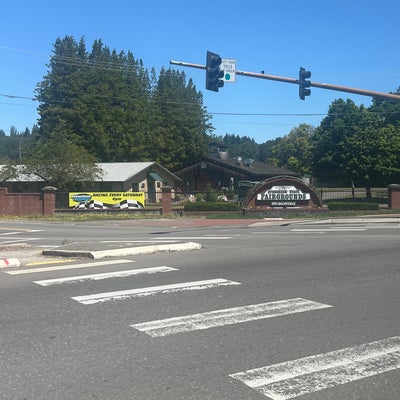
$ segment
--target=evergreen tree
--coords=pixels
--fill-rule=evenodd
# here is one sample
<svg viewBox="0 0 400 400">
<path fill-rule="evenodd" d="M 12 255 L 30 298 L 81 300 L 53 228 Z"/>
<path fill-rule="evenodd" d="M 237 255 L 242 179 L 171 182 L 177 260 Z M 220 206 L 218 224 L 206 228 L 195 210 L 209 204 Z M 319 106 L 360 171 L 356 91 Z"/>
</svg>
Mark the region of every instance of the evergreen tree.
<svg viewBox="0 0 400 400">
<path fill-rule="evenodd" d="M 208 117 L 202 104 L 202 95 L 196 89 L 191 80 L 187 83 L 184 73 L 163 69 L 157 79 L 153 68 L 150 76 L 142 61 L 136 60 L 131 52 L 126 53 L 111 50 L 99 40 L 95 41 L 89 53 L 82 38 L 78 44 L 70 35 L 62 39 L 58 38 L 54 46 L 54 53 L 51 58 L 48 73 L 37 87 L 37 97 L 39 101 L 40 127 L 40 138 L 53 137 L 58 126 L 62 125 L 73 143 L 84 147 L 88 152 L 102 161 L 157 161 L 168 168 L 177 168 L 199 158 L 207 147 Z"/>
<path fill-rule="evenodd" d="M 198 160 L 204 155 L 207 149 L 209 138 L 206 133 L 210 130 L 208 119 L 202 104 L 203 100 L 201 93 L 197 91 L 191 79 L 186 85 L 186 78 L 183 72 L 162 69 L 152 99 L 152 106 L 153 116 L 151 124 L 149 155 L 152 159 L 156 160 L 166 167 L 173 170 Z"/>
<path fill-rule="evenodd" d="M 228 146 L 228 152 L 231 157 L 238 157 L 255 159 L 259 159 L 259 145 L 255 141 L 255 140 L 247 136 L 240 137 L 239 135 L 231 134 L 226 134 L 224 137 L 220 138 L 222 142 Z"/>
</svg>

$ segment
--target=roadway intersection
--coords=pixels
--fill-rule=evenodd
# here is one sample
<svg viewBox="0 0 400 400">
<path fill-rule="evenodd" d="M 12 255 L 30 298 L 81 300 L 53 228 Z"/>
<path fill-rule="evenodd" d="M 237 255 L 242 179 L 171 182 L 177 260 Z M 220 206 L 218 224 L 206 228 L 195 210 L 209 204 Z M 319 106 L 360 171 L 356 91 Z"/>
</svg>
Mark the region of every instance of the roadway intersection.
<svg viewBox="0 0 400 400">
<path fill-rule="evenodd" d="M 41 257 L 44 262 L 0 270 L 1 339 L 0 356 L 0 399 L 73 399 L 82 398 L 111 399 L 261 399 L 284 400 L 294 398 L 302 400 L 331 399 L 369 400 L 400 398 L 400 322 L 398 245 L 400 237 L 399 221 L 368 221 L 347 223 L 289 224 L 277 221 L 193 226 L 162 224 L 147 226 L 122 226 L 117 223 L 68 226 L 61 224 L 30 224 L 2 225 L 0 240 L 11 246 L 11 241 L 23 238 L 41 248 L 58 248 L 82 241 L 91 248 L 96 245 L 106 249 L 125 248 L 134 245 L 196 242 L 202 245 L 200 250 L 161 252 L 98 259 L 82 258 Z"/>
</svg>

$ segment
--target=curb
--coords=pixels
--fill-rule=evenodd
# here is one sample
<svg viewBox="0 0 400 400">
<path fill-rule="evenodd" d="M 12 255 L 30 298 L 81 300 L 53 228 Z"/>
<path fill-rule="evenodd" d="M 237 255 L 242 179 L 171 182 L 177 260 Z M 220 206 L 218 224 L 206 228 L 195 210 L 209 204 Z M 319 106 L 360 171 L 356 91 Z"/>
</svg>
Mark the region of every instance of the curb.
<svg viewBox="0 0 400 400">
<path fill-rule="evenodd" d="M 92 259 L 99 259 L 107 257 L 119 257 L 154 253 L 159 251 L 162 252 L 183 251 L 194 250 L 198 250 L 202 248 L 201 244 L 191 242 L 186 243 L 158 245 L 135 247 L 117 249 L 94 251 L 68 250 L 44 250 L 41 255 L 65 257 L 84 257 Z"/>
<path fill-rule="evenodd" d="M 21 262 L 16 258 L 8 258 L 3 259 L 0 259 L 0 268 L 15 267 L 19 267 L 21 266 Z"/>
<path fill-rule="evenodd" d="M 383 223 L 388 224 L 386 223 L 400 224 L 400 218 L 396 217 L 377 218 L 373 216 L 369 217 L 367 216 L 365 217 L 341 218 L 332 218 L 324 219 L 313 221 L 307 220 L 309 221 L 299 222 L 299 224 L 357 224 L 357 223 L 361 224 L 370 223 L 370 224 L 375 223 L 380 224 L 378 223 Z"/>
<path fill-rule="evenodd" d="M 371 224 L 375 223 L 377 224 L 382 223 L 389 224 L 400 224 L 400 217 L 385 217 L 367 216 L 362 217 L 335 218 L 315 219 L 299 219 L 276 221 L 259 221 L 248 225 L 249 227 L 264 226 L 278 226 L 301 225 L 307 225 L 330 224 L 332 225 L 337 224 L 363 224 L 367 223 Z"/>
</svg>

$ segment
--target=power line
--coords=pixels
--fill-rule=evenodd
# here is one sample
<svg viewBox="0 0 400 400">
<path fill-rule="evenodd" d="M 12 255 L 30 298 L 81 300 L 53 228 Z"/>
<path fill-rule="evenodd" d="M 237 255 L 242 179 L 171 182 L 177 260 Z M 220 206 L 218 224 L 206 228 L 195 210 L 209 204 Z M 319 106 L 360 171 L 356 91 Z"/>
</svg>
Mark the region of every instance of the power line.
<svg viewBox="0 0 400 400">
<path fill-rule="evenodd" d="M 326 113 L 249 113 L 229 112 L 208 112 L 209 114 L 216 115 L 220 115 L 241 116 L 324 116 L 328 114 Z"/>
<path fill-rule="evenodd" d="M 228 112 L 206 111 L 206 114 L 218 116 L 247 117 L 320 117 L 327 116 L 329 112 L 311 113 L 292 113 L 288 112 L 284 113 L 270 113 Z M 0 96 L 11 99 L 20 99 L 38 102 L 37 98 L 31 98 L 33 97 L 15 95 L 0 93 Z M 95 97 L 99 97 L 113 101 L 134 101 L 136 98 L 118 97 L 111 97 L 99 95 L 95 95 Z M 56 104 L 72 104 L 72 101 L 64 100 L 45 100 L 49 103 Z M 178 105 L 182 103 L 175 101 L 158 101 L 153 99 L 154 103 L 163 103 L 171 105 Z M 396 114 L 399 112 L 397 111 L 386 112 L 368 111 L 375 114 L 382 114 L 386 115 L 391 114 Z M 67 94 L 72 95 L 78 95 L 83 94 L 83 92 L 63 91 Z M 345 112 L 343 113 L 335 113 L 334 115 L 338 117 L 343 116 L 347 116 L 350 114 Z M 87 106 L 96 106 L 96 104 L 88 102 L 84 102 Z M 22 104 L 14 104 L 20 106 L 27 106 Z M 9 103 L 0 103 L 1 104 L 11 104 Z"/>
</svg>

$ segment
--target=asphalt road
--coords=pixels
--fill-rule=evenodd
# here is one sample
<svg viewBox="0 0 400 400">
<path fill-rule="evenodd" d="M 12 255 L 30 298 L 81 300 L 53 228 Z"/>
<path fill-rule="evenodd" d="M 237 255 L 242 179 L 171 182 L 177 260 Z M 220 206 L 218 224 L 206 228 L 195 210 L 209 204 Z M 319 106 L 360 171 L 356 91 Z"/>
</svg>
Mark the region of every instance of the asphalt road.
<svg viewBox="0 0 400 400">
<path fill-rule="evenodd" d="M 9 225 L 2 222 L 0 242 L 26 240 L 44 248 L 67 246 L 84 240 L 89 246 L 114 246 L 118 243 L 182 242 L 189 241 L 201 243 L 203 249 L 189 252 L 160 253 L 122 258 L 60 260 L 0 271 L 0 399 L 105 399 L 197 399 L 302 399 L 391 400 L 400 398 L 400 275 L 399 250 L 400 228 L 398 223 L 317 224 L 251 224 L 175 225 L 166 222 L 144 226 L 117 223 L 49 224 L 21 222 Z"/>
</svg>

